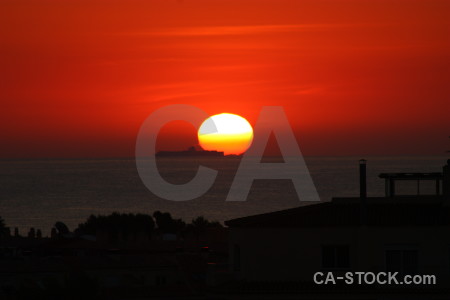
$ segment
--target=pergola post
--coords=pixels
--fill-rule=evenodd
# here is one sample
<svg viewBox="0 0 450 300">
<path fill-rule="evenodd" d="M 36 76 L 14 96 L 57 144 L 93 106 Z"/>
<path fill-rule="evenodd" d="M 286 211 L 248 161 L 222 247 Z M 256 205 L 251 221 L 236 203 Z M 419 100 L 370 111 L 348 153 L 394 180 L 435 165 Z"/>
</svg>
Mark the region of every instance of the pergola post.
<svg viewBox="0 0 450 300">
<path fill-rule="evenodd" d="M 438 178 L 436 181 L 436 195 L 440 195 L 440 181 Z"/>
<path fill-rule="evenodd" d="M 389 197 L 390 195 L 390 180 L 387 178 L 385 178 L 385 197 Z"/>
<path fill-rule="evenodd" d="M 389 188 L 390 192 L 389 193 L 390 195 L 388 196 L 393 197 L 395 196 L 395 179 L 391 178 L 390 177 Z"/>
</svg>

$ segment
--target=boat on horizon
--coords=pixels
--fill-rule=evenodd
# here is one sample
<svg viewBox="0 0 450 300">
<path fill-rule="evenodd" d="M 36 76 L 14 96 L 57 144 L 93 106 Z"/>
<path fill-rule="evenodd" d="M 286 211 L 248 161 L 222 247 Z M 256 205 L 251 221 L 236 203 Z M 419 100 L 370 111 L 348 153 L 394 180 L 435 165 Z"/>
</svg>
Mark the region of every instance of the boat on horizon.
<svg viewBox="0 0 450 300">
<path fill-rule="evenodd" d="M 205 150 L 198 150 L 194 147 L 190 147 L 189 149 L 182 151 L 160 151 L 156 153 L 156 157 L 195 157 L 199 156 L 206 157 L 224 157 L 224 152 L 212 150 L 213 151 Z"/>
</svg>

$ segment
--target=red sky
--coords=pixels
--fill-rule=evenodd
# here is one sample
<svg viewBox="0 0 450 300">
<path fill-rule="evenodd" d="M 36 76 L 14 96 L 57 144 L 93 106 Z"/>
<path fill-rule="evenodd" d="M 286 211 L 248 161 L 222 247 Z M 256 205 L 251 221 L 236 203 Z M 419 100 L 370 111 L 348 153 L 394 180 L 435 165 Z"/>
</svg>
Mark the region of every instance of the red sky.
<svg viewBox="0 0 450 300">
<path fill-rule="evenodd" d="M 450 126 L 450 1 L 317 0 L 305 1 L 260 0 L 150 1 L 98 1 L 37 1 L 3 0 L 0 4 L 0 141 L 0 157 L 90 157 L 133 156 L 137 132 L 144 119 L 158 107 L 175 103 L 196 105 L 211 114 L 226 112 L 240 114 L 254 124 L 262 105 L 283 105 L 305 155 L 396 154 L 442 154 L 450 148 L 448 139 Z M 183 149 L 196 142 L 196 129 L 179 122 L 167 127 L 160 135 L 159 148 Z"/>
</svg>

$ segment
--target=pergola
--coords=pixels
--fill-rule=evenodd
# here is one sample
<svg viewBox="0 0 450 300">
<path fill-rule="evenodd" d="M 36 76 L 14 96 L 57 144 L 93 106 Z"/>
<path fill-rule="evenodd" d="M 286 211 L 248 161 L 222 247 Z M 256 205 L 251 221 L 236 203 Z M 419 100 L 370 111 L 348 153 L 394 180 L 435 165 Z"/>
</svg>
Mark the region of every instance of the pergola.
<svg viewBox="0 0 450 300">
<path fill-rule="evenodd" d="M 386 197 L 392 197 L 396 196 L 395 185 L 396 181 L 402 180 L 417 181 L 417 195 L 420 195 L 420 181 L 436 181 L 436 195 L 441 195 L 440 187 L 443 180 L 443 173 L 437 172 L 432 173 L 382 173 L 378 176 L 385 179 L 385 191 Z"/>
</svg>

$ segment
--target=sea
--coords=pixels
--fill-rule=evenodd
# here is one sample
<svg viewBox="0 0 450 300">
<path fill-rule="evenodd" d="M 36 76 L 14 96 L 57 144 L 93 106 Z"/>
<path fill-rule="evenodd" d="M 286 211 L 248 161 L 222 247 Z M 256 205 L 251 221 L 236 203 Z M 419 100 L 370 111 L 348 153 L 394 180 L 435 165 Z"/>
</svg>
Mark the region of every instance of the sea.
<svg viewBox="0 0 450 300">
<path fill-rule="evenodd" d="M 26 234 L 31 227 L 42 230 L 44 236 L 49 234 L 52 227 L 58 221 L 63 222 L 72 230 L 87 219 L 90 215 L 109 214 L 113 212 L 153 214 L 154 211 L 170 212 L 173 217 L 182 219 L 187 222 L 198 216 L 221 222 L 235 218 L 312 204 L 301 200 L 290 180 L 278 179 L 262 179 L 254 181 L 246 201 L 238 202 L 225 201 L 241 158 L 222 157 L 193 159 L 186 157 L 164 157 L 158 159 L 158 168 L 163 178 L 169 182 L 176 184 L 187 183 L 194 177 L 200 164 L 215 169 L 218 173 L 215 183 L 204 195 L 190 201 L 172 201 L 159 198 L 146 188 L 138 174 L 135 159 L 51 159 L 29 160 L 0 160 L 0 216 L 12 230 L 17 227 L 22 235 Z M 359 159 L 363 158 L 367 159 L 367 184 L 368 196 L 383 196 L 385 192 L 384 181 L 377 176 L 381 173 L 396 172 L 441 172 L 449 157 L 445 156 L 401 156 L 387 157 L 383 156 L 363 157 L 345 156 L 347 157 L 305 157 L 305 161 L 321 201 L 329 201 L 334 197 L 357 197 L 359 193 Z M 405 182 L 398 185 L 398 192 L 402 194 L 417 194 L 417 183 Z M 422 182 L 420 194 L 431 194 L 435 192 L 435 182 Z"/>
</svg>

